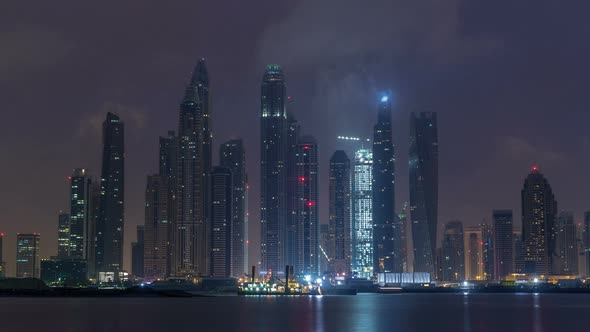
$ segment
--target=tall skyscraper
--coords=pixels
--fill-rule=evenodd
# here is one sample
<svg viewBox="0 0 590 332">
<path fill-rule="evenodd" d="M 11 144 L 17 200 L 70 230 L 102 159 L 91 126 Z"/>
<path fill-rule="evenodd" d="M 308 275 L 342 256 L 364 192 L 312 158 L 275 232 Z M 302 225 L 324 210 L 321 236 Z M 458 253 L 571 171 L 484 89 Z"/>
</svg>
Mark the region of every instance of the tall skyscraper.
<svg viewBox="0 0 590 332">
<path fill-rule="evenodd" d="M 494 275 L 497 280 L 504 280 L 514 272 L 514 251 L 513 228 L 513 215 L 512 210 L 493 210 L 494 230 Z"/>
<path fill-rule="evenodd" d="M 482 250 L 483 258 L 482 256 L 483 270 L 483 275 L 482 280 L 494 280 L 494 235 L 493 228 L 489 224 L 485 222 L 480 225 L 482 236 Z"/>
<path fill-rule="evenodd" d="M 329 231 L 330 245 L 328 250 L 331 261 L 331 265 L 330 269 L 332 273 L 350 275 L 351 271 L 351 169 L 350 160 L 343 150 L 337 150 L 332 156 L 330 160 L 329 187 Z"/>
<path fill-rule="evenodd" d="M 314 275 L 319 273 L 319 197 L 319 168 L 318 164 L 319 160 L 319 148 L 316 140 L 311 137 L 301 137 L 297 146 L 296 161 L 296 166 L 298 182 L 296 194 L 298 204 L 297 209 L 297 259 L 294 265 L 294 274 L 310 274 Z"/>
<path fill-rule="evenodd" d="M 176 178 L 176 233 L 174 243 L 175 274 L 180 276 L 201 275 L 209 275 L 209 247 L 208 226 L 206 216 L 209 206 L 205 207 L 209 194 L 207 183 L 208 175 L 205 160 L 204 129 L 205 125 L 204 114 L 204 95 L 210 95 L 204 91 L 205 87 L 203 83 L 205 71 L 203 61 L 199 61 L 195 69 L 191 80 L 188 85 L 182 102 L 180 106 L 179 119 L 177 167 Z"/>
<path fill-rule="evenodd" d="M 109 112 L 103 124 L 103 147 L 99 215 L 96 227 L 97 235 L 96 262 L 98 271 L 109 272 L 115 272 L 116 277 L 123 267 L 124 233 L 124 161 L 125 157 L 124 148 L 124 124 L 117 115 Z"/>
<path fill-rule="evenodd" d="M 327 273 L 329 272 L 330 258 L 328 254 L 328 250 L 330 243 L 329 224 L 320 224 L 319 227 L 319 252 L 318 250 L 319 256 L 319 268 L 320 274 Z"/>
<path fill-rule="evenodd" d="M 168 187 L 167 200 L 167 213 L 165 217 L 168 224 L 167 228 L 168 230 L 166 268 L 166 276 L 174 275 L 176 267 L 176 243 L 177 225 L 176 221 L 177 217 L 177 209 L 178 203 L 176 199 L 177 189 L 178 139 L 174 131 L 168 131 L 167 137 L 160 137 L 159 142 L 159 148 L 160 162 L 159 170 L 160 182 L 166 181 Z M 150 273 L 156 274 L 156 271 L 152 270 Z"/>
<path fill-rule="evenodd" d="M 352 196 L 352 214 L 353 218 L 352 233 L 352 247 L 353 273 L 359 277 L 364 278 L 369 278 L 373 277 L 373 217 L 372 194 L 372 171 L 373 155 L 371 149 L 360 149 L 355 153 L 355 157 L 353 173 Z"/>
<path fill-rule="evenodd" d="M 223 167 L 215 167 L 211 174 L 211 200 L 212 204 L 211 209 L 211 275 L 215 277 L 229 277 L 231 274 L 231 262 L 233 209 L 232 208 L 234 187 L 232 180 L 232 174 L 230 169 Z"/>
<path fill-rule="evenodd" d="M 410 144 L 409 153 L 410 205 L 414 251 L 414 272 L 434 272 L 434 262 L 437 234 L 438 198 L 438 149 L 437 118 L 436 113 L 429 112 L 411 113 L 410 130 Z"/>
<path fill-rule="evenodd" d="M 286 256 L 285 263 L 289 265 L 295 265 L 298 258 L 298 242 L 297 238 L 298 218 L 298 207 L 299 205 L 297 193 L 299 183 L 297 165 L 297 149 L 300 136 L 300 125 L 291 112 L 287 116 L 288 127 L 287 130 L 287 141 L 285 170 L 286 172 L 286 181 L 285 196 L 287 211 L 285 222 L 286 222 L 286 237 L 285 246 Z"/>
<path fill-rule="evenodd" d="M 584 221 L 583 228 L 582 241 L 584 248 L 584 255 L 585 269 L 586 267 L 585 274 L 586 277 L 590 277 L 590 211 L 586 211 L 584 214 Z"/>
<path fill-rule="evenodd" d="M 551 272 L 553 257 L 555 253 L 555 238 L 554 234 L 555 224 L 555 219 L 557 211 L 557 203 L 554 197 L 551 187 L 546 179 L 535 166 L 525 180 L 523 188 L 521 192 L 522 202 L 522 241 L 523 249 L 521 258 L 523 263 L 524 272 L 529 274 L 546 276 Z"/>
<path fill-rule="evenodd" d="M 88 212 L 86 230 L 86 262 L 88 277 L 92 278 L 96 277 L 97 266 L 96 262 L 97 256 L 97 224 L 99 219 L 100 211 L 101 189 L 101 184 L 96 179 L 92 178 L 87 181 L 89 181 Z"/>
<path fill-rule="evenodd" d="M 62 258 L 69 257 L 70 249 L 70 214 L 66 213 L 60 212 L 58 216 L 58 252 L 57 257 Z"/>
<path fill-rule="evenodd" d="M 465 227 L 463 231 L 464 243 L 464 250 L 465 262 L 464 266 L 465 274 L 465 279 L 470 280 L 485 280 L 484 274 L 483 257 L 483 235 L 480 227 Z"/>
<path fill-rule="evenodd" d="M 553 264 L 552 273 L 558 275 L 569 275 L 573 276 L 578 275 L 578 254 L 576 230 L 576 226 L 574 220 L 573 212 L 569 211 L 561 211 L 558 216 L 555 228 L 555 253 L 553 259 Z"/>
<path fill-rule="evenodd" d="M 169 274 L 169 254 L 170 256 L 169 243 L 170 227 L 169 214 L 170 192 L 169 188 L 168 177 L 157 175 L 147 176 L 147 185 L 145 195 L 145 224 L 144 247 L 144 269 L 143 276 L 147 281 L 166 278 Z"/>
<path fill-rule="evenodd" d="M 132 242 L 131 246 L 132 250 L 131 249 L 132 257 L 132 274 L 134 277 L 138 277 L 142 278 L 144 275 L 144 259 L 145 233 L 145 229 L 144 225 L 138 225 L 137 228 L 136 242 Z"/>
<path fill-rule="evenodd" d="M 17 234 L 16 272 L 16 278 L 40 278 L 40 235 L 36 233 L 31 234 Z"/>
<path fill-rule="evenodd" d="M 85 252 L 86 232 L 89 202 L 89 187 L 90 181 L 84 168 L 78 168 L 73 170 L 73 174 L 69 177 L 70 181 L 70 224 L 69 257 L 82 259 L 86 257 Z"/>
<path fill-rule="evenodd" d="M 451 221 L 446 224 L 442 244 L 442 281 L 459 281 L 465 278 L 464 238 L 463 227 L 461 221 Z"/>
<path fill-rule="evenodd" d="M 401 248 L 401 258 L 403 266 L 403 272 L 409 272 L 410 270 L 408 254 L 410 253 L 410 246 L 409 241 L 410 227 L 408 215 L 408 204 L 406 201 L 401 212 L 397 214 L 398 218 L 395 227 L 399 229 L 395 231 L 401 234 L 400 244 Z"/>
<path fill-rule="evenodd" d="M 277 65 L 268 65 L 264 74 L 261 89 L 261 216 L 261 272 L 270 272 L 282 275 L 286 258 L 286 220 L 287 212 L 285 192 L 286 186 L 286 171 L 285 166 L 287 142 L 287 134 L 286 87 L 282 69 Z"/>
<path fill-rule="evenodd" d="M 247 189 L 247 180 L 245 155 L 245 151 L 243 143 L 241 139 L 227 141 L 220 146 L 220 166 L 224 167 L 230 170 L 232 175 L 233 195 L 232 193 L 232 213 L 231 228 L 232 232 L 231 237 L 231 276 L 239 277 L 247 273 L 248 268 L 246 239 L 247 229 L 246 219 L 247 209 L 246 201 Z"/>
<path fill-rule="evenodd" d="M 378 107 L 378 118 L 377 123 L 374 127 L 373 148 L 373 216 L 374 230 L 373 235 L 374 245 L 373 269 L 375 273 L 386 272 L 403 272 L 403 266 L 401 250 L 401 236 L 400 229 L 396 226 L 395 193 L 395 163 L 394 146 L 392 140 L 391 102 L 388 96 L 383 96 Z"/>
<path fill-rule="evenodd" d="M 6 274 L 6 266 L 3 257 L 3 241 L 5 234 L 1 232 L 0 233 L 0 278 L 4 278 Z"/>
</svg>

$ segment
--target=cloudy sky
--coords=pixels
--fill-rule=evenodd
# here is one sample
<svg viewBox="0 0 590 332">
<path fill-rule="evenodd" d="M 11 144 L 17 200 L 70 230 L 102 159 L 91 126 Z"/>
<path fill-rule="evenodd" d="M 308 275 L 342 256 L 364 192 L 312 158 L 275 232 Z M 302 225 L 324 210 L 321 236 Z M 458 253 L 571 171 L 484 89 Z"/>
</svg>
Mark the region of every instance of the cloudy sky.
<svg viewBox="0 0 590 332">
<path fill-rule="evenodd" d="M 143 193 L 146 175 L 157 171 L 158 136 L 177 127 L 178 104 L 197 58 L 206 57 L 212 82 L 214 145 L 233 137 L 246 140 L 248 171 L 251 182 L 251 264 L 258 260 L 259 86 L 265 63 L 282 64 L 293 104 L 290 110 L 301 121 L 304 133 L 316 136 L 321 146 L 322 222 L 327 222 L 327 161 L 338 145 L 336 135 L 369 136 L 375 120 L 377 99 L 385 91 L 392 91 L 394 103 L 394 141 L 396 145 L 398 207 L 408 198 L 407 156 L 410 111 L 435 111 L 439 113 L 440 168 L 440 224 L 455 218 L 472 225 L 490 217 L 492 208 L 512 208 L 519 217 L 521 183 L 532 165 L 538 165 L 553 186 L 560 209 L 574 210 L 577 221 L 590 206 L 590 177 L 588 91 L 590 80 L 590 25 L 586 16 L 590 6 L 586 1 L 514 0 L 479 1 L 455 0 L 261 0 L 173 1 L 137 0 L 92 2 L 38 0 L 5 2 L 0 13 L 0 150 L 1 154 L 0 231 L 6 232 L 5 258 L 13 275 L 16 232 L 41 232 L 43 258 L 56 254 L 57 211 L 68 208 L 67 177 L 74 167 L 85 167 L 98 176 L 101 149 L 100 125 L 107 111 L 117 112 L 126 124 L 126 250 L 126 265 L 129 269 L 129 243 L 134 240 L 135 225 L 143 222 Z"/>
</svg>

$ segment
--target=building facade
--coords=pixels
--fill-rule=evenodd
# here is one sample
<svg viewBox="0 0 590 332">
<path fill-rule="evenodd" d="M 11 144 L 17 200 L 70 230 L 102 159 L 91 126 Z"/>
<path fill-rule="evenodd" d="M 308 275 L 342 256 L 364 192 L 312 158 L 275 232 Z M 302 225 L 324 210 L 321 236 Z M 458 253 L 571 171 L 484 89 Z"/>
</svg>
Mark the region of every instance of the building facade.
<svg viewBox="0 0 590 332">
<path fill-rule="evenodd" d="M 576 228 L 573 212 L 569 211 L 560 211 L 556 221 L 555 230 L 555 252 L 553 260 L 553 274 L 559 275 L 578 276 L 578 257 L 579 255 L 577 243 Z"/>
<path fill-rule="evenodd" d="M 504 280 L 514 272 L 514 254 L 513 215 L 512 210 L 493 210 L 494 230 L 494 275 L 497 280 Z"/>
<path fill-rule="evenodd" d="M 125 179 L 124 175 L 125 167 L 124 161 L 125 157 L 124 142 L 124 125 L 119 116 L 109 112 L 103 124 L 103 147 L 100 189 L 100 203 L 98 220 L 96 226 L 96 261 L 97 269 L 104 272 L 116 272 L 116 274 L 123 269 L 124 231 L 124 196 L 125 188 L 124 183 Z"/>
<path fill-rule="evenodd" d="M 465 262 L 464 266 L 465 274 L 465 279 L 470 280 L 485 280 L 483 254 L 483 246 L 484 244 L 482 231 L 480 227 L 465 227 L 463 231 L 464 243 L 464 250 Z"/>
<path fill-rule="evenodd" d="M 343 150 L 337 150 L 332 156 L 330 160 L 329 183 L 329 247 L 328 254 L 330 258 L 329 271 L 339 275 L 350 275 L 351 271 L 351 165 L 350 160 Z"/>
<path fill-rule="evenodd" d="M 36 233 L 30 234 L 17 234 L 16 270 L 16 278 L 40 278 L 40 235 Z"/>
<path fill-rule="evenodd" d="M 69 257 L 82 259 L 86 257 L 86 250 L 85 246 L 86 238 L 86 232 L 89 203 L 89 190 L 90 180 L 88 177 L 86 169 L 82 168 L 73 169 L 73 174 L 69 177 L 70 181 L 70 224 Z"/>
<path fill-rule="evenodd" d="M 352 230 L 352 258 L 353 264 L 352 269 L 353 275 L 362 278 L 369 278 L 373 277 L 373 223 L 372 188 L 372 169 L 373 157 L 371 149 L 359 149 L 355 154 L 353 173 L 352 196 L 352 215 L 353 219 Z"/>
<path fill-rule="evenodd" d="M 442 244 L 442 255 L 441 259 L 442 279 L 444 281 L 460 281 L 465 279 L 465 260 L 463 224 L 459 221 L 450 221 L 445 226 Z"/>
<path fill-rule="evenodd" d="M 170 228 L 169 211 L 170 195 L 169 177 L 157 175 L 147 176 L 147 185 L 145 195 L 145 219 L 144 223 L 145 227 L 144 242 L 144 266 L 143 277 L 148 281 L 166 278 L 170 275 L 169 267 L 170 247 L 169 249 Z"/>
<path fill-rule="evenodd" d="M 231 274 L 231 256 L 232 242 L 233 210 L 232 206 L 234 190 L 231 169 L 223 167 L 215 167 L 211 174 L 211 231 L 211 275 L 215 277 L 229 277 Z"/>
<path fill-rule="evenodd" d="M 138 225 L 136 229 L 136 241 L 131 243 L 131 249 L 132 267 L 131 271 L 132 275 L 136 278 L 143 278 L 144 274 L 144 258 L 145 254 L 144 250 L 145 244 L 145 225 Z"/>
<path fill-rule="evenodd" d="M 58 251 L 57 256 L 61 258 L 69 257 L 70 247 L 70 214 L 66 213 L 60 212 L 58 216 Z"/>
<path fill-rule="evenodd" d="M 414 249 L 414 272 L 425 272 L 434 273 L 434 265 L 437 233 L 438 199 L 438 148 L 437 117 L 436 113 L 429 112 L 411 113 L 410 128 L 409 167 L 410 211 Z"/>
</svg>

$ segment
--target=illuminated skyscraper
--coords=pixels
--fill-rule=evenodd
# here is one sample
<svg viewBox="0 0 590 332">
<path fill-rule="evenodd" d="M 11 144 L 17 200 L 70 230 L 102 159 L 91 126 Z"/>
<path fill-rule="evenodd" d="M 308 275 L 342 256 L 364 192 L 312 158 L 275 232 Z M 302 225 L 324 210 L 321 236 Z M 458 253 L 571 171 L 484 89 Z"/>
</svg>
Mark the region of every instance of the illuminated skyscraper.
<svg viewBox="0 0 590 332">
<path fill-rule="evenodd" d="M 437 234 L 438 198 L 438 149 L 437 118 L 436 113 L 429 112 L 411 113 L 410 130 L 409 169 L 410 189 L 410 205 L 414 251 L 414 272 L 425 272 L 434 273 L 434 264 Z"/>
<path fill-rule="evenodd" d="M 297 149 L 300 136 L 300 125 L 291 112 L 287 117 L 288 126 L 287 133 L 287 138 L 286 161 L 285 165 L 286 173 L 286 183 L 285 196 L 287 209 L 286 214 L 286 258 L 285 263 L 289 265 L 295 265 L 298 258 L 298 242 L 297 238 L 298 218 L 298 207 L 299 205 L 297 193 L 298 186 L 297 161 Z"/>
<path fill-rule="evenodd" d="M 125 157 L 124 148 L 124 124 L 117 115 L 109 112 L 103 124 L 103 142 L 102 169 L 100 185 L 100 203 L 98 220 L 96 225 L 97 235 L 96 263 L 98 271 L 109 272 L 115 272 L 116 276 L 123 268 L 124 228 L 124 161 Z"/>
<path fill-rule="evenodd" d="M 578 252 L 576 232 L 576 225 L 575 227 L 573 212 L 569 211 L 561 211 L 558 216 L 555 228 L 555 252 L 553 260 L 553 274 L 560 275 L 569 275 L 574 276 L 578 275 Z"/>
<path fill-rule="evenodd" d="M 144 255 L 144 268 L 143 275 L 145 279 L 149 281 L 157 279 L 166 278 L 169 274 L 169 239 L 170 227 L 169 214 L 170 192 L 169 188 L 168 177 L 156 175 L 147 176 L 147 185 L 145 195 L 145 216 Z"/>
<path fill-rule="evenodd" d="M 64 258 L 69 256 L 70 248 L 70 214 L 61 212 L 58 216 L 58 258 Z"/>
<path fill-rule="evenodd" d="M 494 237 L 493 228 L 485 222 L 479 225 L 482 233 L 482 250 L 483 258 L 482 256 L 483 270 L 483 275 L 482 280 L 494 280 Z"/>
<path fill-rule="evenodd" d="M 158 185 L 154 184 L 158 191 L 162 190 L 161 186 L 165 181 L 168 188 L 166 208 L 166 215 L 161 215 L 162 220 L 167 220 L 167 227 L 168 231 L 167 242 L 167 249 L 166 268 L 164 269 L 166 276 L 175 275 L 176 261 L 175 257 L 177 252 L 175 248 L 177 229 L 177 223 L 176 223 L 178 203 L 176 199 L 177 191 L 178 138 L 173 131 L 168 131 L 167 137 L 159 137 L 159 176 Z M 146 271 L 147 276 L 159 274 L 160 265 L 154 261 L 153 269 L 150 271 Z M 157 239 L 160 239 L 161 234 L 158 234 Z M 154 252 L 157 257 L 160 253 Z M 151 257 L 155 260 L 155 255 Z"/>
<path fill-rule="evenodd" d="M 73 174 L 69 177 L 70 181 L 70 224 L 69 257 L 81 259 L 86 257 L 85 252 L 86 231 L 89 203 L 89 193 L 90 179 L 88 178 L 86 170 L 82 168 L 73 169 Z"/>
<path fill-rule="evenodd" d="M 494 228 L 494 275 L 497 280 L 504 280 L 514 272 L 514 254 L 513 217 L 512 210 L 493 210 Z"/>
<path fill-rule="evenodd" d="M 143 278 L 144 274 L 144 258 L 145 236 L 145 229 L 144 225 L 138 225 L 136 230 L 137 232 L 136 238 L 136 242 L 131 242 L 132 266 L 132 276 L 137 277 Z"/>
<path fill-rule="evenodd" d="M 231 276 L 239 277 L 245 274 L 248 270 L 246 237 L 247 231 L 247 207 L 246 203 L 247 187 L 246 163 L 244 146 L 241 139 L 231 140 L 222 144 L 220 148 L 220 166 L 227 168 L 231 171 L 233 191 L 232 197 L 231 254 Z"/>
<path fill-rule="evenodd" d="M 330 160 L 329 189 L 329 234 L 330 242 L 329 251 L 329 256 L 331 260 L 331 265 L 330 269 L 332 273 L 350 275 L 351 271 L 351 169 L 350 160 L 343 150 L 337 150 L 332 156 Z"/>
<path fill-rule="evenodd" d="M 359 277 L 364 278 L 369 278 L 373 277 L 373 217 L 372 194 L 372 171 L 373 155 L 371 149 L 360 149 L 355 153 L 355 157 L 353 173 L 352 198 L 353 215 L 352 235 L 353 273 Z"/>
<path fill-rule="evenodd" d="M 271 271 L 276 274 L 282 274 L 286 257 L 286 222 L 287 210 L 285 193 L 286 185 L 286 171 L 285 167 L 287 143 L 287 134 L 286 87 L 282 70 L 279 65 L 268 65 L 264 74 L 261 89 L 261 212 L 261 273 Z"/>
<path fill-rule="evenodd" d="M 464 243 L 464 250 L 465 260 L 464 269 L 465 273 L 464 278 L 468 280 L 484 280 L 483 247 L 483 235 L 480 227 L 465 227 L 463 231 Z"/>
<path fill-rule="evenodd" d="M 296 195 L 298 204 L 297 209 L 297 259 L 294 265 L 294 274 L 309 274 L 314 275 L 320 273 L 319 266 L 319 195 L 318 191 L 319 187 L 319 176 L 318 172 L 319 152 L 318 144 L 314 138 L 310 137 L 302 137 L 297 145 L 296 162 L 296 169 L 298 181 Z"/>
<path fill-rule="evenodd" d="M 403 264 L 401 250 L 401 231 L 398 227 L 394 227 L 397 221 L 395 209 L 395 163 L 394 146 L 392 140 L 391 102 L 387 95 L 381 98 L 378 108 L 378 121 L 374 127 L 373 148 L 373 167 L 372 171 L 373 179 L 373 218 L 374 228 L 373 235 L 374 245 L 373 269 L 375 273 L 390 272 L 403 272 Z"/>
<path fill-rule="evenodd" d="M 17 234 L 16 272 L 16 278 L 40 278 L 40 235 L 35 233 L 31 234 Z"/>
<path fill-rule="evenodd" d="M 522 202 L 522 261 L 524 272 L 533 275 L 546 275 L 551 274 L 553 257 L 555 253 L 555 219 L 557 211 L 557 203 L 555 199 L 550 185 L 545 177 L 538 171 L 537 167 L 533 167 L 531 172 L 524 181 L 524 185 L 521 192 Z"/>
<path fill-rule="evenodd" d="M 86 256 L 86 265 L 89 278 L 95 278 L 97 267 L 96 263 L 97 255 L 96 257 L 97 247 L 97 223 L 99 219 L 101 194 L 101 184 L 95 178 L 88 179 L 90 183 L 88 191 L 89 192 L 88 201 L 88 211 L 86 229 L 86 238 L 85 242 Z"/>
<path fill-rule="evenodd" d="M 209 94 L 204 92 L 203 76 L 206 72 L 203 61 L 199 61 L 188 85 L 182 102 L 180 106 L 179 118 L 177 168 L 176 173 L 176 225 L 174 243 L 175 274 L 180 276 L 209 275 L 209 248 L 208 225 L 205 218 L 208 207 L 204 207 L 208 199 L 207 180 L 209 176 L 205 164 L 204 150 L 207 146 L 203 144 L 204 140 L 204 103 L 203 96 Z"/>
<path fill-rule="evenodd" d="M 590 278 L 590 211 L 586 211 L 584 214 L 584 220 L 582 236 L 582 242 L 584 250 L 584 255 L 585 269 L 585 276 Z"/>
<path fill-rule="evenodd" d="M 231 274 L 231 259 L 233 212 L 232 206 L 233 200 L 232 198 L 234 190 L 231 170 L 224 167 L 215 167 L 211 174 L 211 203 L 212 201 L 211 211 L 211 275 L 215 277 L 229 277 Z"/>
<path fill-rule="evenodd" d="M 463 227 L 461 221 L 451 221 L 446 224 L 442 244 L 442 254 L 441 258 L 442 276 L 442 281 L 459 281 L 465 279 L 465 270 L 464 261 L 465 263 L 464 238 Z"/>
</svg>

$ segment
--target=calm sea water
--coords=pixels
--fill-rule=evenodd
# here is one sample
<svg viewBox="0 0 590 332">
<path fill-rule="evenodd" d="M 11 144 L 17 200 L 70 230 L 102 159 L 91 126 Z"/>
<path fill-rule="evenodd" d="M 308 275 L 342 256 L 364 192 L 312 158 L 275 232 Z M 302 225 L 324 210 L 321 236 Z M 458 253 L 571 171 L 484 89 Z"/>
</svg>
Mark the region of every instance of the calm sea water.
<svg viewBox="0 0 590 332">
<path fill-rule="evenodd" d="M 581 294 L 459 294 L 361 294 L 354 296 L 294 297 L 227 297 L 205 298 L 130 298 L 90 299 L 68 298 L 0 298 L 0 331 L 127 331 L 301 331 L 439 331 L 443 332 L 472 331 L 517 331 L 521 332 L 590 331 L 590 296 Z"/>
</svg>

